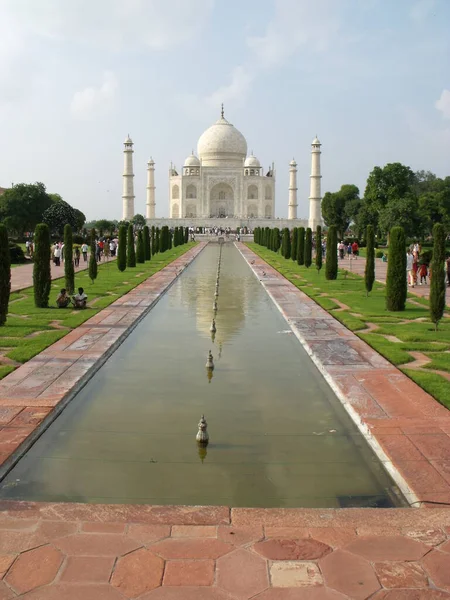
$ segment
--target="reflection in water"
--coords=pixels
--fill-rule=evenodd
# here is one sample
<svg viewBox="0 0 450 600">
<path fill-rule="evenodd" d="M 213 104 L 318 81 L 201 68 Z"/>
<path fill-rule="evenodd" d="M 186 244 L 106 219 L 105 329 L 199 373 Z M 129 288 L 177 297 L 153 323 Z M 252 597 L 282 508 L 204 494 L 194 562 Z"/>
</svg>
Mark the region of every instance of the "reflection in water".
<svg viewBox="0 0 450 600">
<path fill-rule="evenodd" d="M 210 331 L 219 247 L 210 244 L 167 292 L 145 318 L 4 480 L 0 492 L 2 497 L 36 500 L 57 500 L 167 504 L 217 504 L 237 506 L 291 506 L 389 505 L 393 484 L 294 335 L 285 334 L 288 325 L 234 246 L 223 246 L 220 274 L 219 308 L 215 317 L 217 332 L 212 341 Z M 206 415 L 211 438 L 208 450 L 196 447 L 195 428 L 200 414 Z M 211 347 L 216 369 L 205 377 L 205 359 Z"/>
</svg>

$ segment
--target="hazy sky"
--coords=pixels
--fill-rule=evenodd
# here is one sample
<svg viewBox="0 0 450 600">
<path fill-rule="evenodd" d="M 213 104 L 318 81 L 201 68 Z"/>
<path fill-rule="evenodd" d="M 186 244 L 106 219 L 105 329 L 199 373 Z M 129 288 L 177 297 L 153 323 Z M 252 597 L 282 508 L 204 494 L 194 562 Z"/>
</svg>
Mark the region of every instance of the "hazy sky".
<svg viewBox="0 0 450 600">
<path fill-rule="evenodd" d="M 337 190 L 343 183 L 355 183 L 363 193 L 367 175 L 374 166 L 398 160 L 416 169 L 430 169 L 440 176 L 450 175 L 450 0 L 163 0 L 0 0 L 0 184 L 41 181 L 91 218 L 121 218 L 123 142 L 129 132 L 134 142 L 136 211 L 145 214 L 146 163 L 151 154 L 156 162 L 156 216 L 168 216 L 168 169 L 171 159 L 179 168 L 203 132 L 220 116 L 220 103 L 225 102 L 225 115 L 244 135 L 265 168 L 274 160 L 277 172 L 276 195 L 277 216 L 287 216 L 288 188 L 288 164 L 294 155 L 298 164 L 299 216 L 308 216 L 310 144 L 317 132 L 322 144 L 323 192 Z"/>
</svg>

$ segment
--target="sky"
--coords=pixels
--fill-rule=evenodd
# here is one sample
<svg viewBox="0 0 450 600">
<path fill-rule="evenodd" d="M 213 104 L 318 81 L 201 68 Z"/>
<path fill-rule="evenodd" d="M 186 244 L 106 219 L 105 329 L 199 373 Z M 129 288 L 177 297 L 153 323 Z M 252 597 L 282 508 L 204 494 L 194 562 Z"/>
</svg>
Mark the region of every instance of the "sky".
<svg viewBox="0 0 450 600">
<path fill-rule="evenodd" d="M 68 203 L 84 212 L 88 219 L 122 218 L 123 142 L 129 132 L 134 142 L 135 211 L 145 215 L 146 187 L 146 163 L 151 155 L 156 163 L 156 217 L 169 216 L 168 171 L 171 160 L 180 168 L 204 131 L 219 118 L 221 102 L 225 104 L 225 117 L 243 133 L 249 146 L 265 168 L 274 161 L 276 169 L 276 216 L 287 216 L 289 162 L 294 156 L 298 164 L 298 217 L 308 217 L 310 144 L 317 133 L 322 143 L 322 192 L 338 190 L 342 184 L 356 184 L 363 195 L 367 177 L 374 166 L 399 161 L 415 170 L 430 170 L 442 177 L 450 174 L 450 0 L 159 0 L 0 0 L 0 134 L 0 186 L 7 187 L 13 183 L 42 181 L 50 193 L 59 193 Z"/>
</svg>

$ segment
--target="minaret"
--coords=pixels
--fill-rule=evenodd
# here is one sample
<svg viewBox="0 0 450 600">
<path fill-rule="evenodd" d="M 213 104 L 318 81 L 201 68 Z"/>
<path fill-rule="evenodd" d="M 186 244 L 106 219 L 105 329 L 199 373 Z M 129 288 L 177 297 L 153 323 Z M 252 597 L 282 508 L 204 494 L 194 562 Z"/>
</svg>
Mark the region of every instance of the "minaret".
<svg viewBox="0 0 450 600">
<path fill-rule="evenodd" d="M 290 172 L 289 191 L 288 220 L 297 219 L 297 164 L 294 158 L 290 163 L 290 167 L 289 174 Z"/>
<path fill-rule="evenodd" d="M 123 202 L 123 214 L 122 219 L 129 222 L 134 216 L 134 201 L 135 197 L 134 192 L 133 156 L 133 143 L 129 135 L 128 136 L 124 143 L 124 161 L 123 184 L 123 192 L 122 196 Z"/>
<path fill-rule="evenodd" d="M 317 136 L 312 143 L 312 147 L 311 151 L 312 157 L 312 161 L 310 181 L 310 194 L 309 198 L 310 204 L 310 208 L 308 226 L 314 231 L 318 225 L 322 225 L 321 206 L 321 171 L 320 166 L 321 144 Z"/>
<path fill-rule="evenodd" d="M 147 191 L 146 214 L 146 219 L 155 219 L 155 183 L 154 179 L 155 163 L 151 157 L 147 164 Z"/>
</svg>

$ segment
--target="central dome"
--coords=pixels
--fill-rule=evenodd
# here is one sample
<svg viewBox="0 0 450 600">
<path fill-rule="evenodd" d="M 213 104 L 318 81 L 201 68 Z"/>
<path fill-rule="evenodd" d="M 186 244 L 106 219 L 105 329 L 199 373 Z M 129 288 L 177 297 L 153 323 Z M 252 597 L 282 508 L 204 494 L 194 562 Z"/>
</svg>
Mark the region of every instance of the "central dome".
<svg viewBox="0 0 450 600">
<path fill-rule="evenodd" d="M 243 135 L 230 123 L 222 116 L 219 120 L 205 131 L 200 138 L 198 142 L 198 155 L 202 162 L 202 166 L 242 166 L 244 160 L 247 154 L 247 143 Z"/>
</svg>

